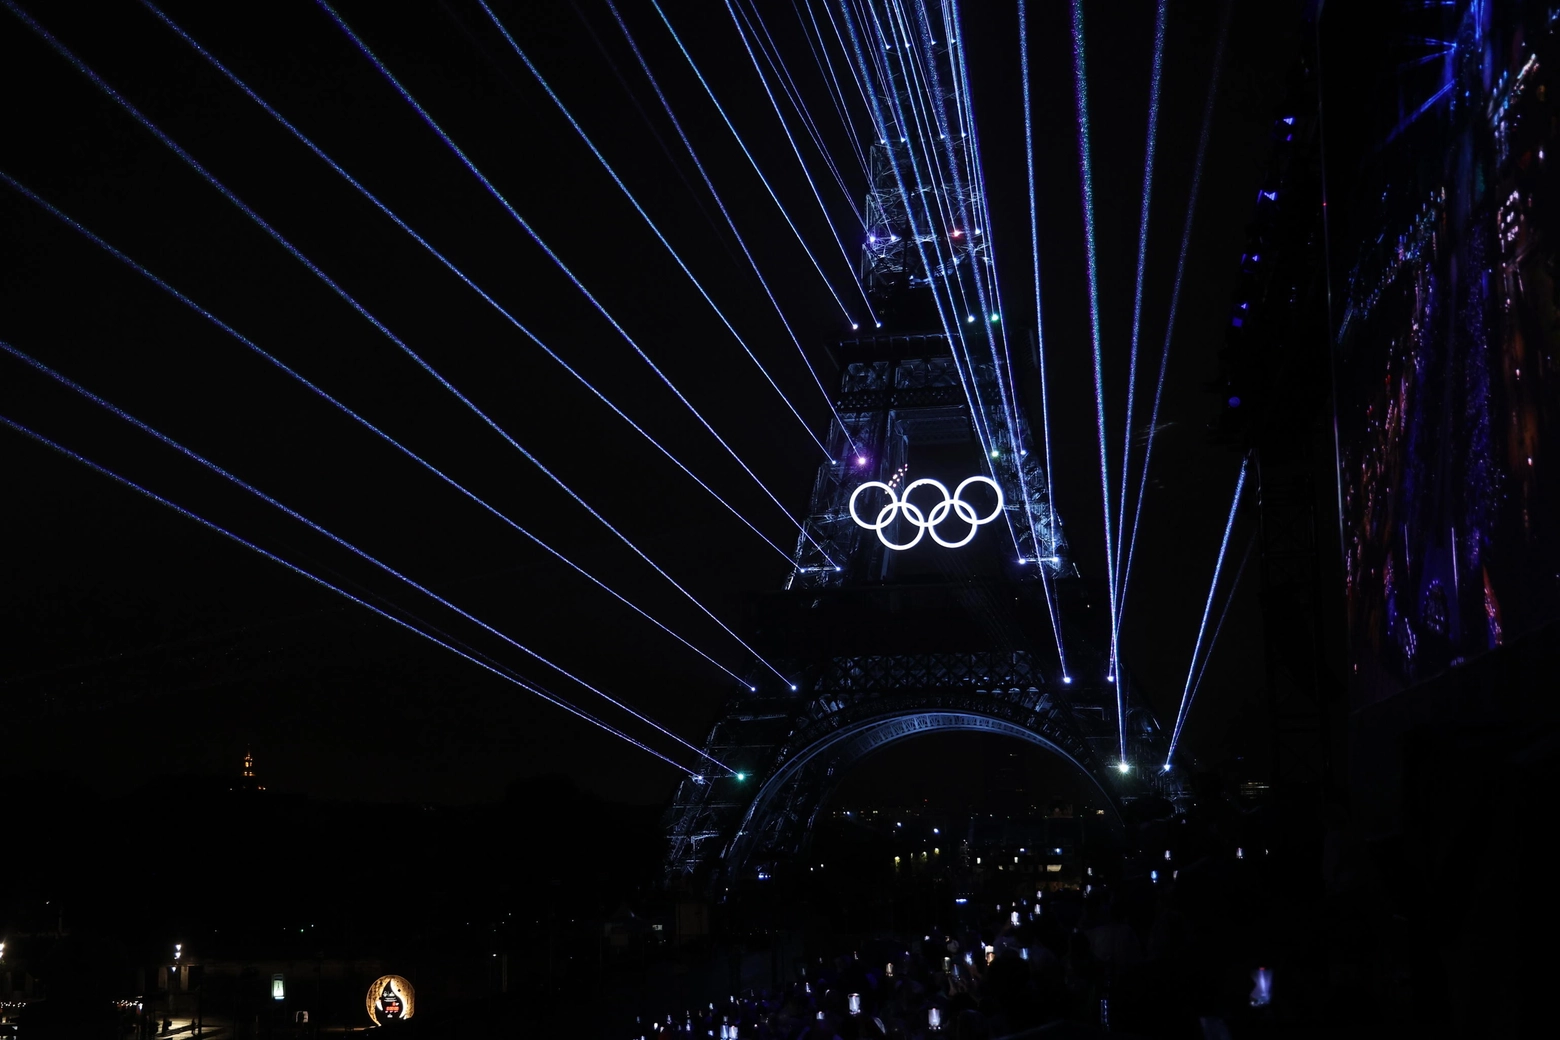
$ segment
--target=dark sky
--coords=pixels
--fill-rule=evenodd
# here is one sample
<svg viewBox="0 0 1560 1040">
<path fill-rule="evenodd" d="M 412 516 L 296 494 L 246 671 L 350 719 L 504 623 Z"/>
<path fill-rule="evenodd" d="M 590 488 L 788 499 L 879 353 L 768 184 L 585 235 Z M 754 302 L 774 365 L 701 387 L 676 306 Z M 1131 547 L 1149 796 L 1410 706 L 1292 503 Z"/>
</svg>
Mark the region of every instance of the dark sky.
<svg viewBox="0 0 1560 1040">
<path fill-rule="evenodd" d="M 6 770 L 60 769 L 107 790 L 161 774 L 231 771 L 248 745 L 271 785 L 325 796 L 462 801 L 494 797 L 514 776 L 561 769 L 611 798 L 659 801 L 678 775 L 670 768 L 13 432 L 0 431 L 0 694 L 17 708 L 8 730 Z M 9 188 L 0 187 L 0 336 L 699 744 L 730 687 L 729 680 Z M 776 587 L 787 568 L 769 549 L 132 0 L 113 4 L 54 1 L 31 13 L 411 347 L 728 623 L 737 625 L 744 596 Z M 0 15 L 1 167 L 738 671 L 747 655 L 549 480 L 10 14 Z M 819 453 L 474 3 L 345 4 L 338 10 L 791 511 L 803 512 Z M 783 547 L 795 538 L 785 519 L 320 10 L 310 3 L 168 4 L 164 10 Z M 1217 406 L 1201 385 L 1211 377 L 1269 130 L 1299 48 L 1299 3 L 1236 4 L 1171 363 L 1122 650 L 1143 693 L 1168 724 L 1175 712 L 1238 461 L 1204 430 Z M 821 432 L 828 410 L 717 215 L 602 0 L 492 5 L 811 424 Z M 1031 14 L 1045 331 L 1052 381 L 1057 500 L 1080 572 L 1096 582 L 1104 572 L 1067 4 L 1035 4 Z M 353 558 L 9 358 L 0 359 L 0 411 L 300 564 L 382 597 L 583 703 L 590 698 L 546 669 L 379 576 Z M 1119 463 L 1155 5 L 1147 0 L 1087 3 L 1102 313 L 1114 459 Z M 623 12 L 814 364 L 833 382 L 824 346 L 847 331 L 837 308 L 648 4 L 621 2 Z M 1009 327 L 1033 326 L 1015 10 L 1009 3 L 963 5 Z M 1142 342 L 1146 368 L 1157 366 L 1221 5 L 1173 3 L 1164 82 Z M 843 290 L 845 267 L 721 3 L 667 8 L 808 243 Z M 1225 753 L 1233 722 L 1260 682 L 1253 568 L 1208 673 L 1186 749 L 1209 760 Z M 849 156 L 789 3 L 759 4 L 833 149 Z M 849 213 L 831 181 L 818 184 L 837 220 Z"/>
</svg>

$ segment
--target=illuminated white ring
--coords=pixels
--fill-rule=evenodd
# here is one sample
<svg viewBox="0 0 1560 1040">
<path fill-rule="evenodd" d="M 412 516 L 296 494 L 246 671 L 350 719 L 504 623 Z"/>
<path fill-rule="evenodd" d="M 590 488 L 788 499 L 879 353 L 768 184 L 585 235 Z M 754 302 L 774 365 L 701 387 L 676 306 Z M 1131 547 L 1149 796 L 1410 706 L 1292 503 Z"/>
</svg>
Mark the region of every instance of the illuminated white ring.
<svg viewBox="0 0 1560 1040">
<path fill-rule="evenodd" d="M 867 523 L 860 518 L 856 511 L 856 502 L 861 493 L 870 488 L 879 488 L 890 496 L 890 509 L 897 513 L 899 502 L 897 494 L 892 487 L 885 483 L 877 481 L 868 481 L 860 485 L 853 493 L 849 501 L 849 511 L 853 519 L 860 526 L 869 530 L 880 530 L 892 521 L 892 515 L 887 519 L 881 519 L 882 514 L 880 512 L 880 522 L 875 525 Z"/>
<path fill-rule="evenodd" d="M 928 531 L 937 543 L 947 548 L 959 548 L 971 543 L 979 527 L 996 519 L 1005 507 L 1000 485 L 986 476 L 972 476 L 961 482 L 951 495 L 941 482 L 930 478 L 921 478 L 907 485 L 902 496 L 889 485 L 878 481 L 865 482 L 854 491 L 849 501 L 849 511 L 853 520 L 861 527 L 876 532 L 881 542 L 890 549 L 902 551 L 915 546 Z M 996 507 L 985 517 L 978 516 L 973 506 L 961 499 L 963 491 L 974 483 L 984 483 L 991 487 L 997 498 Z M 860 517 L 856 508 L 857 499 L 867 488 L 878 488 L 888 495 L 890 501 L 878 511 L 875 522 L 869 523 Z M 911 491 L 922 485 L 935 486 L 942 494 L 944 499 L 925 512 L 908 501 Z M 906 543 L 894 543 L 883 532 L 901 514 L 917 528 L 915 536 Z M 970 531 L 964 538 L 954 541 L 943 539 L 936 528 L 951 515 L 970 525 Z"/>
<path fill-rule="evenodd" d="M 887 547 L 897 550 L 908 549 L 919 543 L 927 528 L 924 516 L 918 508 L 903 501 L 890 485 L 877 481 L 868 481 L 859 486 L 853 493 L 849 501 L 849 511 L 854 521 L 861 527 L 877 532 L 880 541 Z M 868 488 L 880 489 L 889 496 L 889 503 L 880 509 L 876 523 L 869 523 L 861 519 L 856 509 L 857 498 Z M 883 534 L 883 530 L 898 516 L 902 510 L 917 529 L 915 537 L 904 544 L 892 542 Z"/>
</svg>

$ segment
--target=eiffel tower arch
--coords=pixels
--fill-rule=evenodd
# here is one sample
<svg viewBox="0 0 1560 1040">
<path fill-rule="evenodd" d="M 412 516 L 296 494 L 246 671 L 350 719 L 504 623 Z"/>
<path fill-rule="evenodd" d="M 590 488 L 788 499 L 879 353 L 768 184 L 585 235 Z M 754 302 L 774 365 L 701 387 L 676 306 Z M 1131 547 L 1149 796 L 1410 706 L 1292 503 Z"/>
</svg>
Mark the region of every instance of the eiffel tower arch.
<svg viewBox="0 0 1560 1040">
<path fill-rule="evenodd" d="M 1032 410 L 1019 390 L 1035 341 L 1010 333 L 1000 307 L 990 225 L 984 202 L 966 86 L 961 96 L 957 25 L 940 23 L 895 40 L 880 36 L 872 63 L 859 51 L 861 79 L 871 87 L 876 139 L 870 146 L 860 281 L 874 303 L 875 331 L 833 345 L 839 378 L 826 462 L 819 466 L 790 575 L 781 590 L 756 598 L 746 620 L 750 642 L 792 680 L 782 685 L 756 674 L 732 695 L 705 741 L 705 752 L 731 767 L 683 781 L 666 814 L 665 876 L 669 883 L 732 884 L 805 850 L 815 820 L 846 771 L 876 750 L 934 732 L 977 731 L 1012 737 L 1055 753 L 1086 776 L 1118 819 L 1127 802 L 1146 795 L 1176 798 L 1176 774 L 1162 772 L 1168 736 L 1099 647 L 1109 642 L 1101 610 L 1090 612 L 1049 495 L 1046 439 L 1032 436 Z M 861 24 L 847 26 L 869 43 L 895 24 L 869 0 Z"/>
</svg>

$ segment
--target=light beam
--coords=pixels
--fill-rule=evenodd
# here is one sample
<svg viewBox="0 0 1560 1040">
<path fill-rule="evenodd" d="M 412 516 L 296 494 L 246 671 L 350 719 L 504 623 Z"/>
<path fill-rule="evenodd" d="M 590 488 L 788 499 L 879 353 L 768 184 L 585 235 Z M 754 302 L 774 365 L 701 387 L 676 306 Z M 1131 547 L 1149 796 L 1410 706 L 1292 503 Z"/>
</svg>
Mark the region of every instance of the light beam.
<svg viewBox="0 0 1560 1040">
<path fill-rule="evenodd" d="M 444 143 L 486 190 L 527 233 L 624 339 L 657 376 L 679 399 L 704 427 L 798 529 L 805 538 L 811 539 L 801 521 L 796 519 L 779 499 L 747 464 L 729 443 L 716 432 L 714 428 L 616 320 L 520 215 L 511 203 L 466 155 L 453 140 L 389 70 L 388 68 L 355 32 L 348 26 L 325 0 L 316 0 L 317 5 L 326 12 L 366 58 L 372 63 L 385 79 L 415 111 L 421 119 Z M 700 603 L 699 608 L 729 632 L 728 628 L 711 614 Z M 661 570 L 652 561 L 640 554 L 654 569 Z M 508 439 L 507 435 L 494 424 L 493 428 Z M 816 548 L 827 557 L 827 553 L 814 543 Z M 681 590 L 691 599 L 691 594 Z M 764 662 L 773 671 L 773 667 Z"/>
<path fill-rule="evenodd" d="M 81 464 L 90 470 L 165 507 L 211 531 L 364 608 L 400 627 L 447 650 L 487 671 L 624 740 L 697 780 L 700 774 L 541 688 L 524 681 L 435 636 L 220 526 L 7 417 L 0 414 L 0 424 L 44 447 Z"/>
<path fill-rule="evenodd" d="M 485 630 L 517 650 L 533 658 L 722 768 L 729 769 L 725 764 L 659 723 L 490 625 L 423 585 L 405 575 L 217 464 L 204 457 L 92 391 L 4 340 L 0 340 L 0 350 L 89 401 L 204 468 L 271 506 L 408 586 Z"/>
<path fill-rule="evenodd" d="M 1150 214 L 1168 6 L 1168 0 L 1159 0 L 1156 16 L 1142 198 L 1128 378 L 1125 412 L 1125 430 L 1116 543 L 1114 549 L 1118 586 L 1126 580 L 1123 565 L 1123 548 L 1129 490 L 1130 454 L 1133 436 L 1133 421 Z M 1124 589 L 1118 587 L 1118 625 L 1125 596 Z M 1119 630 L 1113 637 L 1119 645 Z"/>
<path fill-rule="evenodd" d="M 1242 459 L 1235 489 L 1218 553 L 1205 607 L 1200 623 L 1189 670 L 1166 757 L 1166 765 L 1170 764 L 1189 707 L 1193 680 L 1200 654 L 1207 621 L 1211 612 L 1220 574 L 1235 521 L 1246 477 L 1249 457 Z"/>
<path fill-rule="evenodd" d="M 788 409 L 827 458 L 828 450 L 766 368 L 690 269 L 639 201 L 540 72 L 484 0 L 478 0 L 479 4 L 525 66 L 643 220 L 744 351 Z"/>
<path fill-rule="evenodd" d="M 793 221 L 788 211 L 775 192 L 701 71 L 657 1 L 651 0 L 652 5 L 700 83 L 763 185 L 836 302 L 847 322 L 854 328 L 859 324 L 851 314 Z M 861 288 L 852 274 L 851 282 Z M 871 309 L 868 303 L 867 309 L 870 316 Z"/>
<path fill-rule="evenodd" d="M 1145 445 L 1144 458 L 1138 494 L 1136 498 L 1131 533 L 1126 539 L 1127 549 L 1120 585 L 1123 609 L 1135 552 L 1135 545 L 1148 483 L 1152 450 L 1158 431 L 1158 420 L 1188 252 L 1192 225 L 1198 199 L 1207 147 L 1211 131 L 1213 111 L 1233 7 L 1233 3 L 1227 0 L 1217 42 L 1209 89 L 1205 101 L 1191 187 L 1188 198 L 1168 318 Z"/>
<path fill-rule="evenodd" d="M 1036 310 L 1035 353 L 1040 385 L 1042 428 L 1044 451 L 1047 504 L 1054 533 L 1056 512 L 1052 474 L 1051 442 L 1049 420 L 1047 371 L 1043 333 L 1042 300 L 1038 243 L 1038 213 L 1035 172 L 1032 103 L 1030 88 L 1028 34 L 1026 0 L 1017 0 L 1019 29 L 1029 209 L 1033 266 L 1033 284 Z M 1047 604 L 1056 639 L 1061 672 L 1065 676 L 1069 675 L 1058 617 L 1059 603 L 1053 607 L 1047 567 L 1037 561 L 1043 580 L 1046 584 Z M 1036 551 L 1044 551 L 1047 547 L 1037 543 Z"/>
<path fill-rule="evenodd" d="M 318 158 L 328 166 L 364 198 L 472 290 L 586 389 L 709 494 L 750 530 L 790 563 L 791 555 L 765 535 L 755 524 L 696 474 L 674 454 L 631 418 L 464 272 L 402 219 L 300 130 L 149 0 L 141 0 L 144 7 L 179 36 L 225 78 L 252 100 Z"/>
<path fill-rule="evenodd" d="M 1120 675 L 1115 636 L 1118 629 L 1115 575 L 1112 553 L 1111 492 L 1108 467 L 1103 368 L 1093 207 L 1093 187 L 1088 110 L 1087 78 L 1082 0 L 1071 0 L 1072 32 L 1086 251 L 1086 263 L 1096 404 L 1096 420 L 1102 493 L 1106 560 L 1111 629 L 1110 675 Z M 1126 745 L 1123 682 L 1115 682 L 1121 762 L 1126 763 Z"/>
<path fill-rule="evenodd" d="M 628 607 L 719 669 L 743 684 L 748 685 L 741 675 L 726 666 L 562 554 L 489 503 L 305 377 L 135 260 L 1 170 L 2 181 L 216 327 L 299 384 L 500 521 Z"/>
</svg>

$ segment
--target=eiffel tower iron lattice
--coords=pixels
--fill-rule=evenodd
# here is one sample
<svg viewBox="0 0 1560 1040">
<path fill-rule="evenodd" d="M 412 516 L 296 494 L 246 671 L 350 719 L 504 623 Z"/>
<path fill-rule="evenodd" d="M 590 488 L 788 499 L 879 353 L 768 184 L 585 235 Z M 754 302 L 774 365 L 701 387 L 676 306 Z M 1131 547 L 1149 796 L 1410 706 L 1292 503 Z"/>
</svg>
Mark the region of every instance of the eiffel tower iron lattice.
<svg viewBox="0 0 1560 1040">
<path fill-rule="evenodd" d="M 758 677 L 732 694 L 703 749 L 740 773 L 685 779 L 665 814 L 667 883 L 732 884 L 801 853 L 832 790 L 856 761 L 889 744 L 935 732 L 968 731 L 1006 735 L 1058 754 L 1086 775 L 1115 810 L 1144 795 L 1178 797 L 1179 778 L 1159 772 L 1168 736 L 1139 698 L 1117 719 L 1117 694 L 1101 636 L 1059 618 L 1062 601 L 1082 599 L 1060 524 L 1049 503 L 1043 451 L 1035 449 L 997 296 L 995 264 L 968 98 L 960 95 L 956 27 L 941 21 L 906 48 L 903 36 L 879 37 L 895 6 L 872 0 L 855 32 L 880 42 L 872 63 L 859 51 L 860 74 L 871 89 L 878 139 L 871 147 L 860 277 L 886 327 L 834 345 L 839 381 L 827 460 L 817 471 L 793 569 L 781 590 L 755 598 L 746 620 L 752 639 L 795 687 Z M 958 549 L 927 538 L 908 551 L 895 551 L 916 534 L 901 510 L 880 533 L 852 518 L 849 499 L 870 480 L 901 491 L 923 477 L 953 486 L 977 474 L 1001 487 L 1001 514 Z M 862 497 L 861 516 L 878 516 L 886 496 Z M 952 514 L 943 518 L 955 542 L 969 529 Z M 992 495 L 973 506 L 982 518 L 991 510 Z"/>
</svg>

